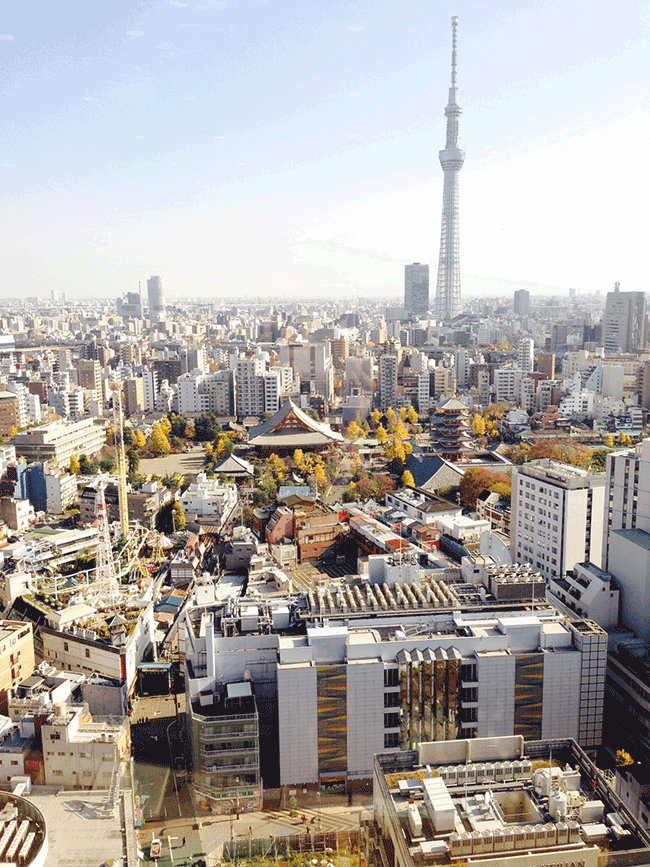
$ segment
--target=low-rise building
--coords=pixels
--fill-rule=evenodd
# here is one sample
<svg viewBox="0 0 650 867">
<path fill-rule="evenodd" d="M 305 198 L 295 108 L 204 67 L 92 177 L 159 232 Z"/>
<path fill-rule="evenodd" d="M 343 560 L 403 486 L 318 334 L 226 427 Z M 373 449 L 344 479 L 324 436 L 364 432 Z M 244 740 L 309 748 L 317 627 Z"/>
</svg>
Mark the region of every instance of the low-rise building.
<svg viewBox="0 0 650 867">
<path fill-rule="evenodd" d="M 199 520 L 203 518 L 214 520 L 219 524 L 223 524 L 231 514 L 238 501 L 237 486 L 233 483 L 222 484 L 216 479 L 209 479 L 205 473 L 199 473 L 196 479 L 183 493 L 180 499 L 186 518 L 190 520 Z"/>
<path fill-rule="evenodd" d="M 94 419 L 90 418 L 77 421 L 55 422 L 18 433 L 14 442 L 17 455 L 23 457 L 28 461 L 54 461 L 62 467 L 68 467 L 72 456 L 86 455 L 91 456 L 100 450 L 106 442 L 106 432 L 104 423 L 95 423 Z"/>
<path fill-rule="evenodd" d="M 129 758 L 130 750 L 128 717 L 93 718 L 86 705 L 70 705 L 61 701 L 41 724 L 41 732 L 46 783 L 67 788 L 91 789 L 96 788 L 109 789 L 121 763 Z"/>
<path fill-rule="evenodd" d="M 625 800 L 618 796 L 584 751 L 572 739 L 527 742 L 521 737 L 496 738 L 439 742 L 419 742 L 409 751 L 375 756 L 373 782 L 373 816 L 363 821 L 365 858 L 370 867 L 390 864 L 394 867 L 413 867 L 420 864 L 470 863 L 479 867 L 556 867 L 574 865 L 598 867 L 606 850 L 608 863 L 614 867 L 647 861 L 650 854 L 650 838 L 645 827 L 635 819 Z"/>
</svg>

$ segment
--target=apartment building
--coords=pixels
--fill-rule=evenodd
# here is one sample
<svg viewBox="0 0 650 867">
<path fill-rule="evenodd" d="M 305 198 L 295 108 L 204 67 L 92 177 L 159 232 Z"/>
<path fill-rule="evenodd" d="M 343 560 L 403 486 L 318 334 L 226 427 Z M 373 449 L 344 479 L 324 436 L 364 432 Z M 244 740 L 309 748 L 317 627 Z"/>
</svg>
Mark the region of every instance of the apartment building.
<svg viewBox="0 0 650 867">
<path fill-rule="evenodd" d="M 389 407 L 395 408 L 400 405 L 400 401 L 398 397 L 398 359 L 397 355 L 390 355 L 386 354 L 379 357 L 378 364 L 378 381 L 380 404 L 380 409 L 383 414 Z"/>
<path fill-rule="evenodd" d="M 592 474 L 585 470 L 545 458 L 512 469 L 511 526 L 511 553 L 514 561 L 521 563 L 529 562 L 547 579 L 562 577 L 579 562 L 591 562 L 598 566 L 602 566 L 603 519 L 605 499 L 605 478 L 603 474 Z"/>
<path fill-rule="evenodd" d="M 33 671 L 35 665 L 33 631 L 31 623 L 3 620 L 0 623 L 0 705 L 6 704 L 8 691 L 16 688 L 21 681 Z"/>
</svg>

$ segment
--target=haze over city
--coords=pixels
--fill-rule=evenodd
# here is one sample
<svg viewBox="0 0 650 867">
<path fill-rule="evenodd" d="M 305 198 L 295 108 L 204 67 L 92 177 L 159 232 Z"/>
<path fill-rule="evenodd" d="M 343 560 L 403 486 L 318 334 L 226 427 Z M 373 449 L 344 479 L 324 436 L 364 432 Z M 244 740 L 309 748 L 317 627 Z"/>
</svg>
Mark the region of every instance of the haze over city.
<svg viewBox="0 0 650 867">
<path fill-rule="evenodd" d="M 103 4 L 16 4 L 3 10 L 0 33 L 4 96 L 0 183 L 5 228 L 0 245 L 4 266 L 4 297 L 65 292 L 71 297 L 118 296 L 152 273 L 164 274 L 168 296 L 396 296 L 402 292 L 405 262 L 423 261 L 437 267 L 443 175 L 437 157 L 445 142 L 445 114 L 450 74 L 450 16 L 459 15 L 458 75 L 461 146 L 468 152 L 461 179 L 461 263 L 463 296 L 510 293 L 517 287 L 545 293 L 608 291 L 616 279 L 627 292 L 645 290 L 644 221 L 639 219 L 649 185 L 648 167 L 634 156 L 645 152 L 649 141 L 647 55 L 649 19 L 646 4 L 631 1 L 614 13 L 610 4 L 477 2 L 391 4 L 383 1 L 286 3 L 165 0 Z"/>
</svg>

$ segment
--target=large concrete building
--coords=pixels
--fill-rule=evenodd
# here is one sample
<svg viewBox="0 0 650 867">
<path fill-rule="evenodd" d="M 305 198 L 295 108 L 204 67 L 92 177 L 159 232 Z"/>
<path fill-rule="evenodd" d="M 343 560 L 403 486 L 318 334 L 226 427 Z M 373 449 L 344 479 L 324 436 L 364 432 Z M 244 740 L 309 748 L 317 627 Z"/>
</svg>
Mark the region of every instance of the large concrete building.
<svg viewBox="0 0 650 867">
<path fill-rule="evenodd" d="M 621 292 L 616 282 L 614 291 L 607 293 L 606 305 L 603 321 L 603 341 L 606 355 L 615 356 L 620 354 L 635 353 L 644 348 L 646 340 L 646 301 L 644 292 Z"/>
<path fill-rule="evenodd" d="M 605 477 L 601 474 L 592 474 L 585 470 L 549 459 L 542 459 L 512 469 L 511 524 L 511 553 L 514 561 L 521 563 L 530 563 L 547 579 L 562 577 L 578 563 L 591 562 L 598 566 L 602 565 L 603 520 L 605 500 Z"/>
<path fill-rule="evenodd" d="M 419 584 L 398 581 L 413 570 L 393 570 L 393 585 L 353 582 L 330 593 L 324 590 L 287 598 L 230 601 L 227 606 L 189 607 L 181 628 L 181 648 L 187 664 L 186 688 L 189 708 L 229 683 L 251 680 L 260 708 L 260 751 L 266 785 L 333 784 L 351 787 L 371 776 L 373 755 L 398 748 L 412 748 L 418 741 L 519 734 L 531 739 L 571 736 L 589 748 L 600 743 L 607 636 L 595 623 L 565 617 L 543 601 L 531 610 L 529 582 L 519 586 L 511 574 L 507 576 L 508 603 L 499 602 L 489 589 L 481 593 L 478 586 L 448 585 L 422 573 Z M 497 594 L 503 593 L 496 578 L 491 584 Z"/>
<path fill-rule="evenodd" d="M 104 426 L 96 424 L 93 419 L 84 419 L 79 421 L 55 422 L 22 432 L 17 435 L 14 442 L 17 456 L 25 458 L 28 462 L 35 461 L 43 462 L 54 461 L 62 467 L 68 467 L 72 455 L 78 456 L 84 454 L 91 456 L 97 453 L 106 442 L 106 432 Z"/>
<path fill-rule="evenodd" d="M 165 318 L 166 306 L 162 278 L 159 276 L 152 276 L 147 281 L 147 289 L 149 313 L 149 318 L 152 323 L 156 323 L 161 321 Z"/>
<path fill-rule="evenodd" d="M 404 308 L 415 317 L 425 316 L 429 309 L 429 264 L 414 263 L 405 266 Z"/>
</svg>

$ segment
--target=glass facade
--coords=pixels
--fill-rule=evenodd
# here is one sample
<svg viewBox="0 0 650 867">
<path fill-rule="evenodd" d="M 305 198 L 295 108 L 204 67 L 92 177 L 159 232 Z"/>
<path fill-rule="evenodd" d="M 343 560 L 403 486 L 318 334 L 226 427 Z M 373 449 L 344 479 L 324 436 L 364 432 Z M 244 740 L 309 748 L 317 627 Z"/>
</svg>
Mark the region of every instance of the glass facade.
<svg viewBox="0 0 650 867">
<path fill-rule="evenodd" d="M 515 696 L 514 719 L 514 734 L 521 735 L 526 739 L 533 740 L 539 740 L 542 736 L 543 673 L 543 653 L 517 655 L 515 667 Z"/>
<path fill-rule="evenodd" d="M 401 749 L 415 749 L 419 742 L 449 740 L 459 737 L 459 706 L 460 658 L 425 661 L 413 661 L 400 664 Z"/>
<path fill-rule="evenodd" d="M 318 759 L 320 772 L 330 773 L 335 772 L 345 772 L 347 767 L 347 702 L 346 669 L 345 665 L 324 666 L 317 669 L 318 736 Z"/>
</svg>

